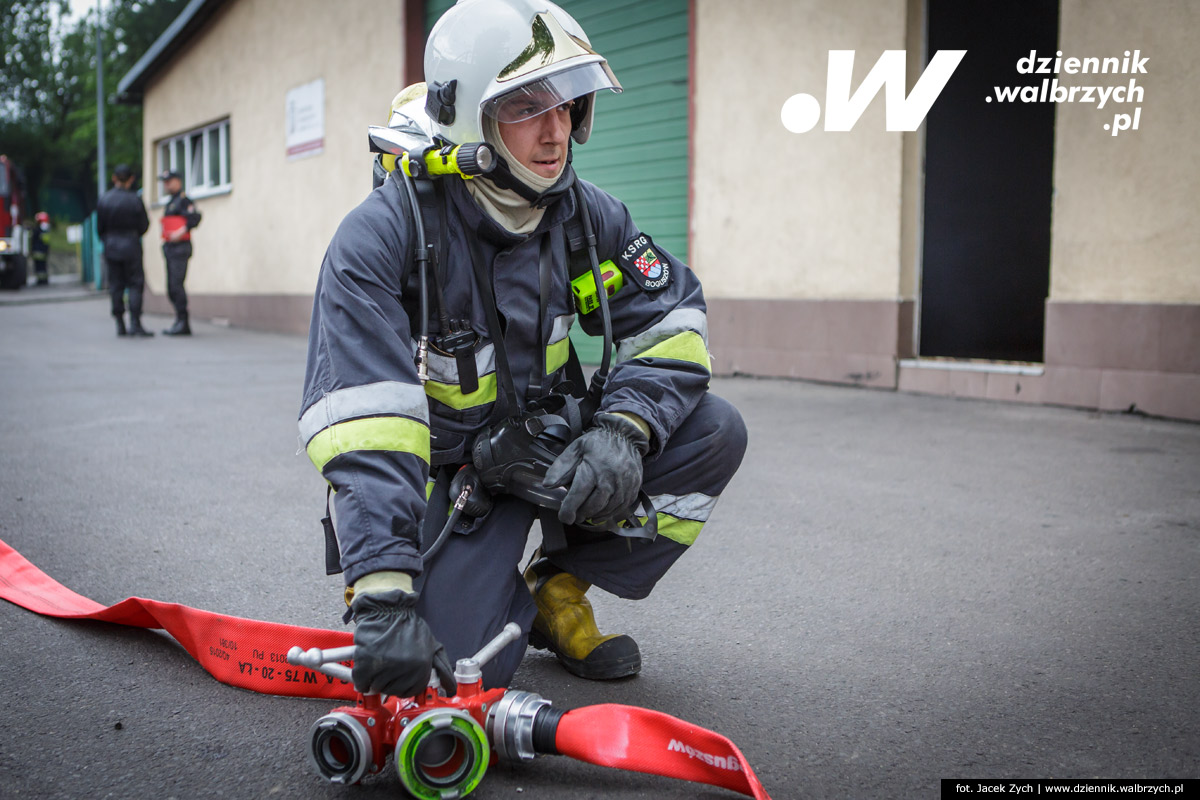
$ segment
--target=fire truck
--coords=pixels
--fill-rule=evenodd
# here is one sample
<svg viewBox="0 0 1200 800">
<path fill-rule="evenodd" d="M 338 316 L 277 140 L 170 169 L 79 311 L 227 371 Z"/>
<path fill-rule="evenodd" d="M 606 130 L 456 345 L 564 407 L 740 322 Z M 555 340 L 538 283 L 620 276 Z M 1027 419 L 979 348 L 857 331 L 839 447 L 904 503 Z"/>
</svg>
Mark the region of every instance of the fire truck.
<svg viewBox="0 0 1200 800">
<path fill-rule="evenodd" d="M 25 286 L 27 277 L 27 262 L 30 252 L 30 232 L 26 222 L 26 204 L 24 180 L 20 169 L 4 155 L 0 155 L 0 289 L 16 290 Z"/>
</svg>

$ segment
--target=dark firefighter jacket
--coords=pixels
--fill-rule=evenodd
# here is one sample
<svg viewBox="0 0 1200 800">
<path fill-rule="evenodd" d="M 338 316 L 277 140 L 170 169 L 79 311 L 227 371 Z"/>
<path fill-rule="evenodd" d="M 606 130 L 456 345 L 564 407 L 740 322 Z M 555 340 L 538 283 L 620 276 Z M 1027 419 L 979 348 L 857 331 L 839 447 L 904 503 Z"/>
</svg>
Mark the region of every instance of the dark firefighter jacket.
<svg viewBox="0 0 1200 800">
<path fill-rule="evenodd" d="M 566 245 L 552 247 L 554 266 L 543 327 L 539 331 L 539 247 L 544 236 L 558 242 L 562 224 L 576 213 L 576 201 L 570 192 L 551 204 L 538 227 L 529 235 L 507 233 L 477 206 L 459 179 L 447 179 L 444 284 L 450 318 L 467 319 L 479 339 L 475 354 L 478 389 L 462 393 L 455 359 L 430 351 L 426 386 L 419 382 L 414 358 L 420 325 L 406 313 L 403 288 L 413 263 L 413 223 L 395 174 L 344 219 L 329 245 L 319 275 L 310 329 L 306 380 L 299 424 L 302 446 L 332 488 L 341 564 L 347 584 L 379 569 L 420 573 L 419 534 L 431 464 L 466 463 L 474 435 L 488 424 L 497 396 L 496 358 L 472 270 L 467 236 L 476 236 L 491 277 L 516 390 L 524 402 L 535 369 L 545 369 L 549 388 L 561 377 L 568 359 L 568 332 L 577 317 L 569 286 Z M 704 395 L 710 376 L 705 307 L 700 284 L 692 271 L 642 234 L 621 202 L 591 184 L 581 181 L 598 241 L 599 261 L 612 260 L 623 268 L 624 285 L 610 300 L 614 337 L 613 367 L 605 387 L 601 410 L 633 412 L 652 428 L 652 458 Z M 577 318 L 589 335 L 602 333 L 599 310 Z"/>
<path fill-rule="evenodd" d="M 97 231 L 104 244 L 104 257 L 116 261 L 141 260 L 142 255 L 140 237 L 150 228 L 146 210 L 139 196 L 131 190 L 113 187 L 99 198 L 97 210 Z"/>
<path fill-rule="evenodd" d="M 42 229 L 41 225 L 37 224 L 32 230 L 31 249 L 35 260 L 46 260 L 50 249 L 48 233 Z"/>
</svg>

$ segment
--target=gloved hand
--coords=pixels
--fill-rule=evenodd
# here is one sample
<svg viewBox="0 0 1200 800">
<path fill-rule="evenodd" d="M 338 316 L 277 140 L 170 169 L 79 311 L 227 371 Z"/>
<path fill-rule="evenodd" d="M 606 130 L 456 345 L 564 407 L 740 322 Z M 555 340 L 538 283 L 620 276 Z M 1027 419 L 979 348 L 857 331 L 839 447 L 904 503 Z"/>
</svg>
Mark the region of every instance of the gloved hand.
<svg viewBox="0 0 1200 800">
<path fill-rule="evenodd" d="M 627 509 L 636 501 L 643 475 L 642 459 L 649 450 L 649 437 L 633 419 L 622 414 L 600 412 L 593 417 L 593 426 L 564 450 L 547 471 L 543 484 L 547 488 L 570 486 L 557 515 L 565 525 L 588 519 L 605 520 Z"/>
<path fill-rule="evenodd" d="M 448 696 L 457 693 L 453 670 L 444 648 L 433 636 L 426 623 L 415 610 L 417 595 L 396 589 L 383 592 L 355 595 L 351 607 L 357 625 L 354 633 L 355 655 L 351 676 L 356 689 L 361 692 L 373 691 L 399 697 L 412 697 L 424 692 L 428 684 L 432 667 L 436 671 Z"/>
</svg>

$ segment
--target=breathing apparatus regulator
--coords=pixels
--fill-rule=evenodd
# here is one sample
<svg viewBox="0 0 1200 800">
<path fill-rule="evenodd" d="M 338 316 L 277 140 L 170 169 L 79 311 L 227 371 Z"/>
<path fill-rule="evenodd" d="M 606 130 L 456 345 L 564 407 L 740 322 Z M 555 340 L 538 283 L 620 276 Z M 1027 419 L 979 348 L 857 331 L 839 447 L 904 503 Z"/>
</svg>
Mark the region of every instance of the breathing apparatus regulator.
<svg viewBox="0 0 1200 800">
<path fill-rule="evenodd" d="M 554 5 L 512 0 L 502 3 L 475 3 L 473 16 L 448 12 L 430 34 L 425 71 L 431 83 L 409 86 L 394 99 L 388 125 L 368 128 L 370 149 L 378 155 L 375 173 L 377 185 L 391 172 L 403 187 L 413 214 L 421 323 L 416 356 L 419 379 L 427 382 L 430 346 L 459 363 L 461 391 L 473 392 L 475 334 L 469 325 L 451 319 L 446 309 L 431 228 L 421 208 L 441 207 L 418 197 L 443 176 L 472 180 L 482 175 L 536 203 L 546 200 L 515 180 L 495 146 L 483 140 L 483 113 L 503 122 L 517 122 L 573 101 L 572 138 L 581 143 L 590 136 L 594 91 L 621 88 L 603 58 L 589 48 L 581 27 Z M 456 498 L 450 519 L 424 555 L 428 559 L 441 547 L 461 512 L 480 517 L 491 506 L 487 494 L 510 494 L 547 510 L 559 510 L 569 490 L 542 486 L 549 465 L 584 431 L 597 409 L 611 363 L 613 336 L 608 299 L 623 283 L 612 262 L 598 263 L 595 234 L 585 198 L 568 167 L 553 192 L 573 191 L 582 232 L 579 250 L 587 249 L 586 267 L 570 277 L 580 313 L 600 310 L 603 333 L 603 359 L 584 393 L 583 374 L 573 353 L 567 370 L 579 385 L 567 381 L 543 395 L 541 386 L 530 386 L 532 401 L 522 405 L 516 392 L 486 266 L 476 240 L 469 240 L 474 277 L 485 311 L 496 358 L 498 389 L 495 422 L 480 433 L 470 448 L 470 463 L 456 475 L 448 496 Z M 472 65 L 491 73 L 487 81 L 467 70 L 438 45 L 448 37 L 458 37 L 456 54 L 469 45 L 472 36 L 494 36 L 497 27 L 480 18 L 480 7 L 523 20 L 523 40 L 495 67 Z M 647 540 L 655 538 L 657 513 L 644 492 L 621 519 L 581 523 L 579 527 Z M 431 338 L 428 312 L 431 283 L 440 331 Z M 541 270 L 548 270 L 551 258 L 543 247 Z M 506 75 L 507 86 L 495 78 Z"/>
</svg>

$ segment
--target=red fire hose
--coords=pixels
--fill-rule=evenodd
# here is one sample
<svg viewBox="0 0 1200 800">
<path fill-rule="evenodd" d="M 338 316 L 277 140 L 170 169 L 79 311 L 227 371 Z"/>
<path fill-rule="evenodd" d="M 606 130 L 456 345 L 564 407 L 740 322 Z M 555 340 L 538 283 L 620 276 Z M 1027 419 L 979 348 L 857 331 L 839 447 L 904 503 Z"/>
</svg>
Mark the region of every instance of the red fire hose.
<svg viewBox="0 0 1200 800">
<path fill-rule="evenodd" d="M 556 742 L 559 753 L 591 764 L 688 780 L 726 788 L 762 800 L 770 800 L 766 792 L 741 752 L 729 739 L 714 732 L 660 712 L 642 708 L 612 704 L 585 706 L 566 712 L 558 726 Z"/>
<path fill-rule="evenodd" d="M 297 642 L 311 642 L 312 646 L 328 648 L 352 644 L 352 633 L 308 628 L 222 615 L 177 604 L 131 597 L 107 608 L 60 585 L 0 539 L 0 597 L 36 613 L 59 618 L 102 621 L 136 627 L 166 630 L 219 682 L 266 694 L 347 700 L 355 698 L 353 686 L 301 668 L 290 668 L 285 659 L 288 648 Z"/>
<path fill-rule="evenodd" d="M 409 722 L 440 712 L 465 731 L 464 719 L 473 715 L 481 726 L 497 727 L 495 707 L 489 719 L 488 705 L 512 710 L 511 729 L 521 729 L 520 715 L 526 712 L 530 723 L 542 704 L 551 705 L 528 693 L 464 688 L 461 679 L 459 697 L 444 698 L 431 689 L 424 697 L 381 704 L 377 697 L 359 695 L 348 681 L 288 661 L 288 649 L 299 643 L 324 650 L 352 645 L 351 633 L 271 623 L 219 614 L 176 604 L 131 597 L 107 608 L 60 585 L 0 539 L 0 597 L 33 612 L 59 618 L 102 621 L 169 632 L 217 681 L 257 692 L 278 695 L 357 701 L 355 706 L 337 709 L 329 716 L 354 725 L 353 716 L 388 718 L 388 724 L 370 727 L 377 739 L 366 745 L 365 762 L 374 771 L 382 767 L 381 752 L 395 748 Z M 548 738 L 536 752 L 557 753 L 593 764 L 688 780 L 723 787 L 760 800 L 771 800 L 740 751 L 730 740 L 716 733 L 657 711 L 606 703 L 548 715 L 543 733 L 532 732 L 534 746 L 539 735 Z M 337 766 L 341 747 L 353 740 L 330 740 L 326 730 L 326 752 Z M 520 748 L 510 742 L 492 741 L 495 752 Z M 411 748 L 398 748 L 419 762 L 421 750 L 415 743 Z M 401 768 L 402 783 L 417 796 L 425 796 L 409 784 Z M 450 730 L 449 723 L 437 722 L 430 727 Z M 453 734 L 467 742 L 469 732 Z M 534 757 L 532 750 L 520 760 Z"/>
</svg>

